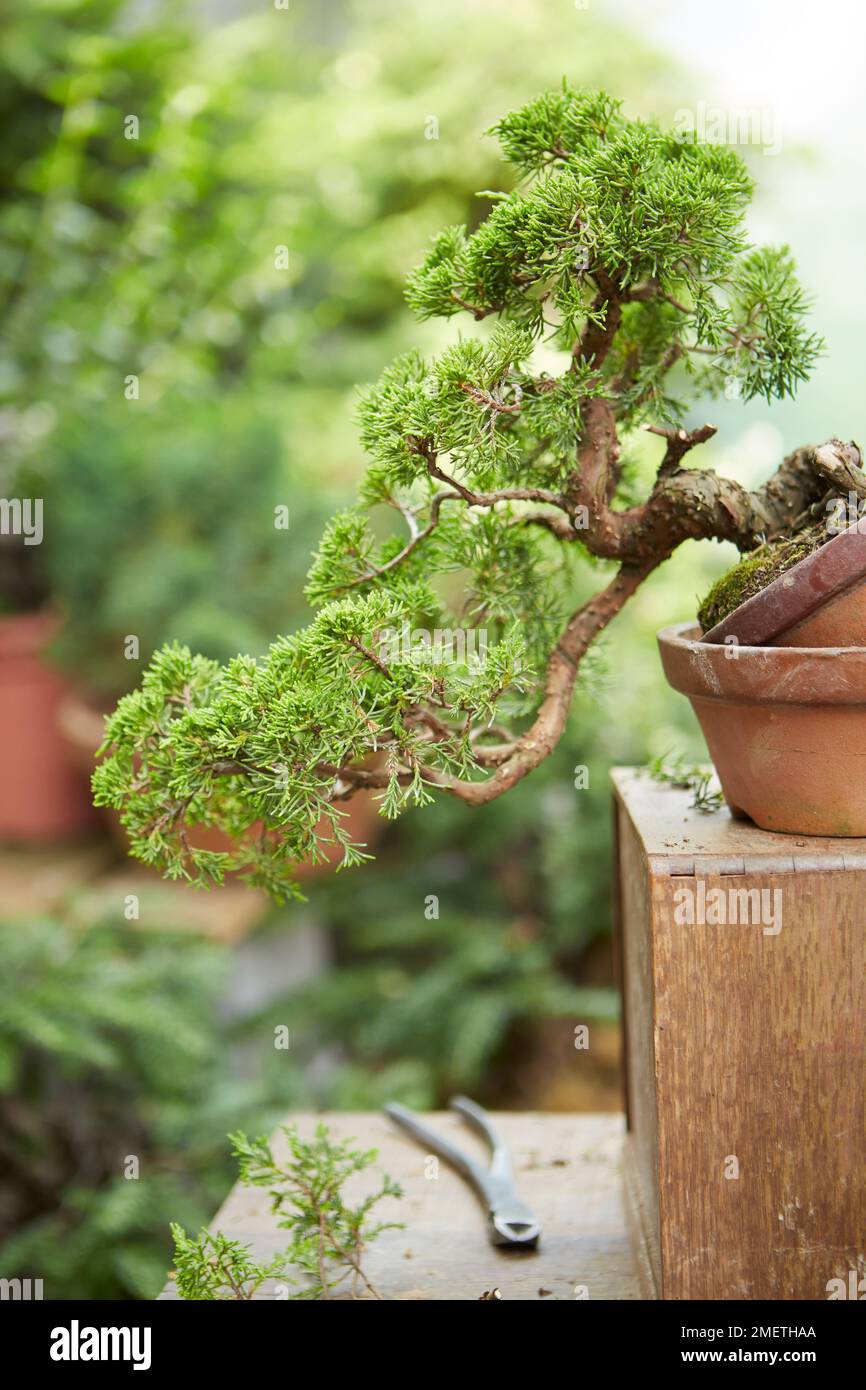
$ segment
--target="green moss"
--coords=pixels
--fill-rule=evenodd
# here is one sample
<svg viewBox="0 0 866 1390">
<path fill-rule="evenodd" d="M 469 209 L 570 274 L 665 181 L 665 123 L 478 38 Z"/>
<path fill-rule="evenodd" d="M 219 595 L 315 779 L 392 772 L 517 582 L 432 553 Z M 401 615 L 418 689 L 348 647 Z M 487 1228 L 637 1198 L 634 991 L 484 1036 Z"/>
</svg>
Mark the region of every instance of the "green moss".
<svg viewBox="0 0 866 1390">
<path fill-rule="evenodd" d="M 725 618 L 741 604 L 756 594 L 816 548 L 815 536 L 808 536 L 772 545 L 766 544 L 747 554 L 729 571 L 714 584 L 700 605 L 697 616 L 704 633 Z"/>
</svg>

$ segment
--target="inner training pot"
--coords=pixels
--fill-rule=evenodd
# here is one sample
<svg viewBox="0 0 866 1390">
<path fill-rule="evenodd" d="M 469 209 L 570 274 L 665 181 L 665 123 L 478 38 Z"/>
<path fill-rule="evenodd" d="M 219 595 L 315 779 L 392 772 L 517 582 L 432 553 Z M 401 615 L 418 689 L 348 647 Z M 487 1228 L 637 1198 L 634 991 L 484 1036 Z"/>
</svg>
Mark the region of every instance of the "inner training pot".
<svg viewBox="0 0 866 1390">
<path fill-rule="evenodd" d="M 866 645 L 866 518 L 843 530 L 733 610 L 729 615 L 704 634 L 703 640 L 710 643 L 738 642 L 753 646 L 768 644 L 800 647 L 849 647 Z"/>
<path fill-rule="evenodd" d="M 844 838 L 866 835 L 866 647 L 727 646 L 702 640 L 699 626 L 685 622 L 664 629 L 657 635 L 663 667 L 671 686 L 689 697 L 702 729 L 728 804 L 735 815 L 748 816 L 763 830 Z"/>
</svg>

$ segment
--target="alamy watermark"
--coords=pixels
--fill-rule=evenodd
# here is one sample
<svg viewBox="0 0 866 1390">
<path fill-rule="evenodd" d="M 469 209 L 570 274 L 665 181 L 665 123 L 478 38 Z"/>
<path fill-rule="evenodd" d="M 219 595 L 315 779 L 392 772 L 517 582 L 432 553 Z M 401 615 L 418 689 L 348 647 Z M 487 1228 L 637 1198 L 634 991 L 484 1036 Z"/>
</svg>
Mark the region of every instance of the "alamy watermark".
<svg viewBox="0 0 866 1390">
<path fill-rule="evenodd" d="M 133 1371 L 146 1370 L 151 1367 L 151 1349 L 152 1329 L 148 1327 L 81 1326 L 77 1319 L 72 1319 L 69 1326 L 57 1326 L 51 1330 L 50 1358 L 54 1361 L 120 1361 L 131 1362 Z"/>
<path fill-rule="evenodd" d="M 43 1280 L 27 1278 L 0 1278 L 0 1301 L 39 1301 L 43 1299 Z"/>
<path fill-rule="evenodd" d="M 678 925 L 761 925 L 763 935 L 777 935 L 782 929 L 782 889 L 707 886 L 706 880 L 698 878 L 674 891 L 674 922 Z"/>
<path fill-rule="evenodd" d="M 420 657 L 436 663 L 443 662 L 469 665 L 485 663 L 488 646 L 488 634 L 486 629 L 435 629 L 413 628 L 407 621 L 398 628 L 385 628 L 381 633 L 379 647 L 380 660 L 391 664 L 399 662 L 416 660 Z"/>
<path fill-rule="evenodd" d="M 25 545 L 40 545 L 43 538 L 43 499 L 0 498 L 0 535 L 10 535 L 23 536 Z"/>
<path fill-rule="evenodd" d="M 694 139 L 698 144 L 752 145 L 761 147 L 763 154 L 768 156 L 779 155 L 782 151 L 782 137 L 777 128 L 776 113 L 769 107 L 729 108 L 709 105 L 699 100 L 694 107 L 680 108 L 674 114 L 674 131 L 678 139 L 684 141 Z"/>
<path fill-rule="evenodd" d="M 847 1281 L 839 1277 L 829 1279 L 825 1285 L 829 1301 L 848 1300 L 866 1301 L 866 1276 L 861 1271 L 851 1268 L 848 1272 Z"/>
<path fill-rule="evenodd" d="M 866 499 L 853 491 L 848 493 L 847 499 L 841 496 L 828 499 L 826 505 L 828 515 L 826 527 L 829 534 L 838 534 L 863 521 L 866 528 Z"/>
</svg>

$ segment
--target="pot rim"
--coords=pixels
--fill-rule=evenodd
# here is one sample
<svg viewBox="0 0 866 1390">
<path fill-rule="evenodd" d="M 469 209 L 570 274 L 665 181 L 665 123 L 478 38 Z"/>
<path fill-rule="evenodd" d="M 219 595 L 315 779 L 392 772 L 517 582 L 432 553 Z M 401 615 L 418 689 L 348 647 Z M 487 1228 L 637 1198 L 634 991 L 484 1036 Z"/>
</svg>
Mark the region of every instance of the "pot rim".
<svg viewBox="0 0 866 1390">
<path fill-rule="evenodd" d="M 730 704 L 803 707 L 842 706 L 866 708 L 866 647 L 789 647 L 736 645 L 736 660 L 729 646 L 700 640 L 700 626 L 692 621 L 664 627 L 657 635 L 665 675 L 673 688 L 693 699 L 725 702 Z"/>
<path fill-rule="evenodd" d="M 866 658 L 866 646 L 834 647 L 807 647 L 752 645 L 737 641 L 737 649 L 740 654 L 752 653 L 759 654 L 766 660 L 773 657 L 788 657 L 787 662 L 783 660 L 779 664 L 792 664 L 791 658 L 809 658 L 819 662 L 837 660 L 841 656 Z M 657 632 L 657 640 L 675 647 L 691 650 L 697 648 L 715 655 L 721 654 L 725 660 L 726 647 L 724 642 L 708 642 L 696 621 L 692 620 L 666 626 Z M 689 638 L 685 634 L 689 632 L 701 633 L 700 637 Z"/>
</svg>

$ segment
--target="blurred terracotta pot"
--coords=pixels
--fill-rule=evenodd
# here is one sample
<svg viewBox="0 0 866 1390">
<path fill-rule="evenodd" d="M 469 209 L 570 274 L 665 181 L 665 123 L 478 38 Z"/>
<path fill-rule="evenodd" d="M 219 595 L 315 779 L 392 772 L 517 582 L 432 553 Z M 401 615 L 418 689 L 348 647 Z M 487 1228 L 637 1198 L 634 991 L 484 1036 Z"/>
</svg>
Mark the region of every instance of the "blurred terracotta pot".
<svg viewBox="0 0 866 1390">
<path fill-rule="evenodd" d="M 95 755 L 103 739 L 104 715 L 78 694 L 68 693 L 61 707 L 61 724 L 72 754 L 80 768 L 89 776 L 95 766 Z M 361 792 L 341 806 L 348 814 L 342 824 L 355 842 L 370 845 L 379 839 L 383 823 L 371 793 Z M 217 827 L 194 826 L 189 829 L 188 838 L 192 847 L 227 853 L 235 848 L 235 842 Z M 296 869 L 298 879 L 308 879 L 326 871 L 340 862 L 343 853 L 338 846 L 328 846 L 326 861 L 318 865 L 300 864 Z M 116 812 L 108 808 L 104 813 L 111 833 L 124 852 L 128 852 L 128 838 Z M 259 828 L 258 822 L 247 833 L 253 837 Z"/>
<path fill-rule="evenodd" d="M 68 686 L 42 655 L 58 627 L 54 616 L 43 612 L 0 618 L 0 841 L 21 844 L 43 844 L 84 835 L 97 823 L 86 776 L 77 767 L 59 727 L 58 713 Z"/>
<path fill-rule="evenodd" d="M 681 624 L 661 630 L 658 638 L 664 672 L 672 687 L 689 697 L 702 728 L 727 801 L 734 814 L 748 816 L 763 829 L 794 834 L 840 837 L 866 837 L 866 647 L 725 646 L 703 641 L 697 625 Z"/>
</svg>

